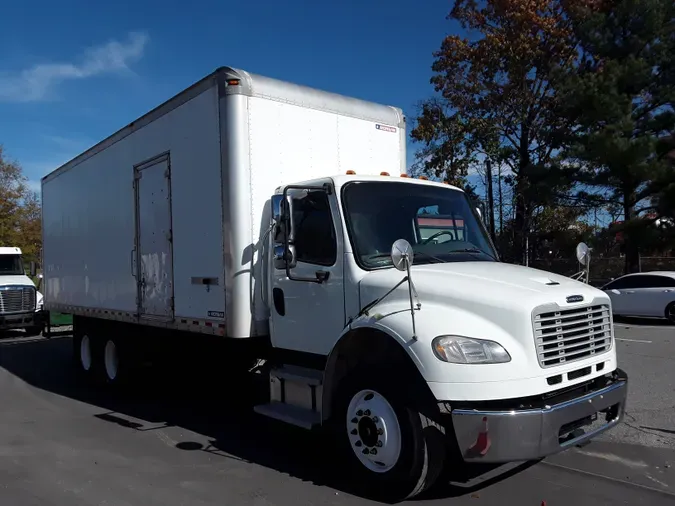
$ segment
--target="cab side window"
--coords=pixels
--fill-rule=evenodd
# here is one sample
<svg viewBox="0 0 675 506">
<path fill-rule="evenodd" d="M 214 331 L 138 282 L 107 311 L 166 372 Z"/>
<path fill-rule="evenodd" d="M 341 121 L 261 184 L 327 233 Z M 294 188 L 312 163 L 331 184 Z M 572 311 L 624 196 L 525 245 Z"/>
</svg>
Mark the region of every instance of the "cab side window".
<svg viewBox="0 0 675 506">
<path fill-rule="evenodd" d="M 327 266 L 333 266 L 337 259 L 337 242 L 327 192 L 313 190 L 293 197 L 293 214 L 296 257 L 298 262 Z"/>
</svg>

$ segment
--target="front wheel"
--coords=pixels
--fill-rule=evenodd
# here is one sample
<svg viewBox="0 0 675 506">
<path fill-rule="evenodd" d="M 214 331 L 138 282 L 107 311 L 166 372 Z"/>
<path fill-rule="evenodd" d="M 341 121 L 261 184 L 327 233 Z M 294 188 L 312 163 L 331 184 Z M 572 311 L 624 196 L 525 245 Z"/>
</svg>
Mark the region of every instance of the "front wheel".
<svg viewBox="0 0 675 506">
<path fill-rule="evenodd" d="M 344 452 L 344 457 L 352 462 L 348 467 L 353 470 L 355 479 L 364 484 L 381 499 L 387 501 L 400 501 L 417 495 L 431 487 L 442 472 L 446 451 L 441 428 L 407 401 L 402 386 L 397 387 L 397 382 L 388 381 L 387 376 L 353 373 L 345 381 L 337 397 L 336 424 L 337 436 Z"/>
<path fill-rule="evenodd" d="M 26 328 L 25 331 L 26 336 L 31 337 L 38 336 L 42 334 L 43 332 L 43 327 L 41 326 L 32 326 Z"/>
</svg>

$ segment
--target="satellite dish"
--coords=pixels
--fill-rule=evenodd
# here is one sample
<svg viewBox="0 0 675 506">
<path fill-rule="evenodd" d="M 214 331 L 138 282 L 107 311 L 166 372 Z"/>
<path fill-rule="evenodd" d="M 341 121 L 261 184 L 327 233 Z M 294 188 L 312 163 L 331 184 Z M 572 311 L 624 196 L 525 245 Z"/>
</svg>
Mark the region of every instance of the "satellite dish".
<svg viewBox="0 0 675 506">
<path fill-rule="evenodd" d="M 393 243 L 391 251 L 391 257 L 393 265 L 398 271 L 405 271 L 413 262 L 414 255 L 412 247 L 408 241 L 404 239 L 398 239 Z"/>
<path fill-rule="evenodd" d="M 576 255 L 579 262 L 580 263 L 585 265 L 588 261 L 590 256 L 590 248 L 584 243 L 582 242 L 577 245 L 576 250 Z"/>
</svg>

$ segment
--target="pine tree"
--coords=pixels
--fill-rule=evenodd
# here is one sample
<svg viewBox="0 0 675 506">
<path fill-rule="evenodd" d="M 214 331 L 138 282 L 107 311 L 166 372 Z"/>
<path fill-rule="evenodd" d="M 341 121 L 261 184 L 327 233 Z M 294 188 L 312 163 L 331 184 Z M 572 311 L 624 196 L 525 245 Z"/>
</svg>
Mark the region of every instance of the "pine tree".
<svg viewBox="0 0 675 506">
<path fill-rule="evenodd" d="M 675 130 L 675 2 L 671 0 L 604 0 L 590 7 L 569 9 L 580 46 L 578 65 L 564 70 L 558 83 L 560 92 L 566 97 L 559 112 L 577 125 L 567 156 L 579 163 L 585 182 L 602 193 L 605 204 L 619 204 L 623 208 L 626 272 L 639 271 L 639 248 L 640 238 L 657 217 L 652 213 L 659 207 L 654 202 L 660 191 L 674 182 L 673 169 L 668 160 L 668 141 Z"/>
</svg>

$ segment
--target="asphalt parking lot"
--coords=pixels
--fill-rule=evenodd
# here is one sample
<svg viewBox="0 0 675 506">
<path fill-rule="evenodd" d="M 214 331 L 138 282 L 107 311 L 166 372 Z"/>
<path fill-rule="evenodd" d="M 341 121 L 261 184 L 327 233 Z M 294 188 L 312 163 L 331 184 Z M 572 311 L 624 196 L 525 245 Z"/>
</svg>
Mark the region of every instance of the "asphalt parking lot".
<svg viewBox="0 0 675 506">
<path fill-rule="evenodd" d="M 60 506 L 97 505 L 165 506 L 227 504 L 264 506 L 333 505 L 365 505 L 371 501 L 352 494 L 354 484 L 346 483 L 314 436 L 261 418 L 251 413 L 251 385 L 237 385 L 227 390 L 196 378 L 192 382 L 169 375 L 125 398 L 78 384 L 69 370 L 70 337 L 26 339 L 17 334 L 0 340 L 0 504 L 9 506 L 40 505 Z M 623 322 L 615 325 L 620 365 L 630 376 L 629 406 L 624 424 L 589 445 L 574 449 L 544 461 L 479 481 L 469 488 L 446 484 L 411 504 L 542 505 L 646 505 L 675 504 L 675 327 L 649 322 Z"/>
</svg>

